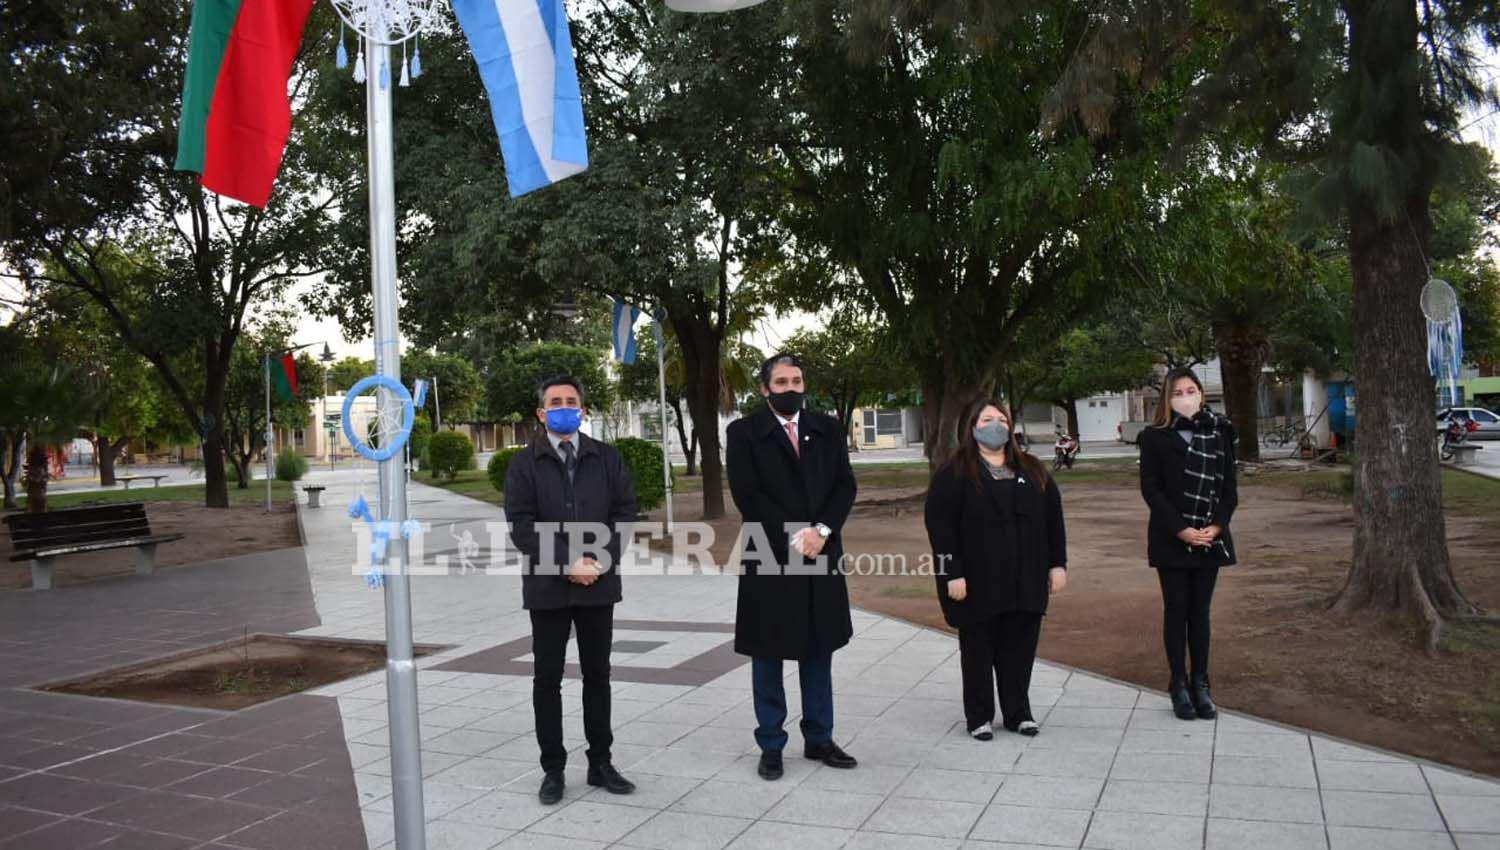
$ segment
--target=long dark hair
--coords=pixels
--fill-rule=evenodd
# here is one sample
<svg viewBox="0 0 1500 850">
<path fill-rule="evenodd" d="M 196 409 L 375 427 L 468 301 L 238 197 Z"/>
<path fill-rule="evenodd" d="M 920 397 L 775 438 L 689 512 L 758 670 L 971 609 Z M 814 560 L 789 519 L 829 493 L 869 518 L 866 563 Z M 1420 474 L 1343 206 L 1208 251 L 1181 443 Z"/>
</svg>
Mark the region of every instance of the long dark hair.
<svg viewBox="0 0 1500 850">
<path fill-rule="evenodd" d="M 1160 400 L 1152 424 L 1153 428 L 1168 428 L 1175 423 L 1177 416 L 1171 405 L 1172 391 L 1178 381 L 1185 378 L 1191 380 L 1197 387 L 1201 398 L 1206 396 L 1201 380 L 1191 368 L 1179 367 L 1168 371 L 1162 382 Z"/>
<path fill-rule="evenodd" d="M 986 407 L 993 407 L 1004 415 L 1011 428 L 1011 432 L 1004 449 L 1006 456 L 1006 463 L 1015 473 L 1029 476 L 1037 482 L 1039 489 L 1045 490 L 1051 479 L 1042 463 L 1022 450 L 1016 438 L 1015 423 L 1009 408 L 994 397 L 981 397 L 970 403 L 960 421 L 959 446 L 947 463 L 959 474 L 969 479 L 976 487 L 980 487 L 984 477 L 989 474 L 985 469 L 973 431 L 978 419 Z"/>
</svg>

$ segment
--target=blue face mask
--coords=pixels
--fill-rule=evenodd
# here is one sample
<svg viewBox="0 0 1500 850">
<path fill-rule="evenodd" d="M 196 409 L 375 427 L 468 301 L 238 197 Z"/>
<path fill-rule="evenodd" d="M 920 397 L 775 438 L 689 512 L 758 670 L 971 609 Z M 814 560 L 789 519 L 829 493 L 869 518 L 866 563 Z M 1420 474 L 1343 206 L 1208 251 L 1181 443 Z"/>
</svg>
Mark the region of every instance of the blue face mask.
<svg viewBox="0 0 1500 850">
<path fill-rule="evenodd" d="M 579 429 L 582 419 L 582 408 L 564 407 L 546 410 L 546 425 L 549 430 L 558 434 L 572 434 Z"/>
</svg>

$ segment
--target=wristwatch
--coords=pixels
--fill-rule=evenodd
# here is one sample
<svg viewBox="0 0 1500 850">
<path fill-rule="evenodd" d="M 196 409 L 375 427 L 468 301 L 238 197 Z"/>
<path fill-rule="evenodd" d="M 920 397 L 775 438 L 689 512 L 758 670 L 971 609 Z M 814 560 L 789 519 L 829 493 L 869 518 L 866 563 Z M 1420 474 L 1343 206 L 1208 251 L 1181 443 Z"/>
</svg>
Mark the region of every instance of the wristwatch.
<svg viewBox="0 0 1500 850">
<path fill-rule="evenodd" d="M 826 539 L 831 535 L 832 529 L 824 523 L 818 523 L 814 526 L 820 537 Z"/>
</svg>

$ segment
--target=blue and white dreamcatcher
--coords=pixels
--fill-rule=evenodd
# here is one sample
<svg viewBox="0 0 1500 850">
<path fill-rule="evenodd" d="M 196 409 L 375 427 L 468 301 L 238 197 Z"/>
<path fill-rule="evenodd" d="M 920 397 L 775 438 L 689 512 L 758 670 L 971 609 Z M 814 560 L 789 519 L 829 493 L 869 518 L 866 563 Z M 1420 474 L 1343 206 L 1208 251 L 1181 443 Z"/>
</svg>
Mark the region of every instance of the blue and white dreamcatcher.
<svg viewBox="0 0 1500 850">
<path fill-rule="evenodd" d="M 366 460 L 376 463 L 394 458 L 407 445 L 415 419 L 415 411 L 424 404 L 428 383 L 422 379 L 415 380 L 413 396 L 398 380 L 382 375 L 375 375 L 359 380 L 345 396 L 342 411 L 342 426 L 346 437 L 356 452 Z M 402 512 L 409 517 L 397 527 L 389 520 L 375 518 L 364 495 L 365 465 L 359 464 L 358 492 L 347 511 L 352 519 L 363 519 L 371 528 L 370 567 L 366 574 L 366 582 L 373 590 L 383 587 L 383 566 L 392 535 L 398 533 L 407 540 L 421 533 L 420 523 L 409 516 L 409 510 Z M 390 434 L 381 446 L 372 446 L 354 430 L 352 411 L 354 400 L 371 389 L 387 391 L 395 403 L 377 405 L 378 414 L 367 428 L 377 434 Z M 399 474 L 408 474 L 403 468 Z"/>
<path fill-rule="evenodd" d="M 1451 285 L 1441 279 L 1431 278 L 1421 291 L 1420 304 L 1427 321 L 1427 355 L 1430 369 L 1439 386 L 1440 404 L 1448 406 L 1461 404 L 1457 383 L 1463 360 L 1462 324 L 1458 297 Z"/>
</svg>

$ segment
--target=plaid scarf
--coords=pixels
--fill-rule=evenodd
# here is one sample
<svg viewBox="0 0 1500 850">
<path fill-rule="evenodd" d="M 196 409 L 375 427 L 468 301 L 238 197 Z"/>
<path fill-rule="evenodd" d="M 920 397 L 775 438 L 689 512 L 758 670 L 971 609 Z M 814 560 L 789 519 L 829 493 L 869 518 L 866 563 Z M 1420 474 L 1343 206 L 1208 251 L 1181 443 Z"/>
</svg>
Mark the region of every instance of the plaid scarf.
<svg viewBox="0 0 1500 850">
<path fill-rule="evenodd" d="M 1220 435 L 1228 420 L 1204 406 L 1192 419 L 1178 416 L 1173 427 L 1178 430 L 1191 429 L 1192 435 L 1189 443 L 1185 468 L 1186 492 L 1191 507 L 1184 517 L 1194 528 L 1201 529 L 1211 524 L 1211 519 L 1217 506 L 1222 478 L 1222 464 L 1225 445 Z M 1231 555 L 1221 535 L 1207 548 L 1218 551 L 1227 561 Z"/>
</svg>

